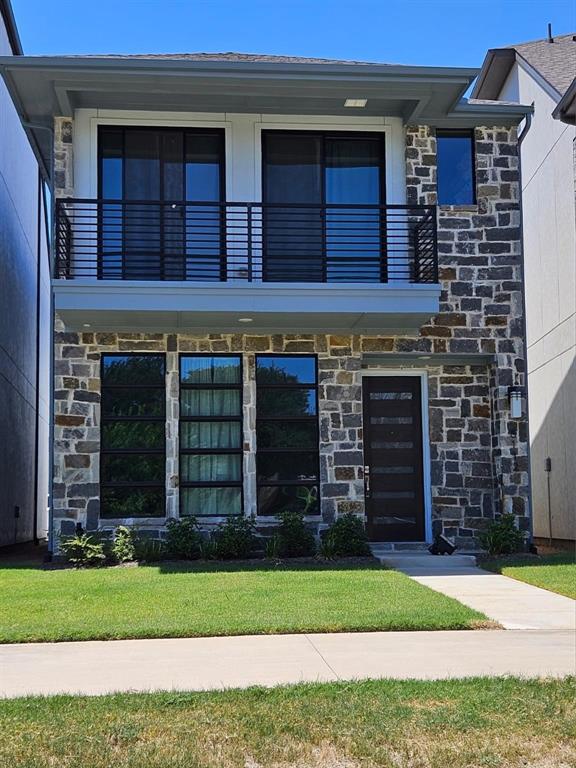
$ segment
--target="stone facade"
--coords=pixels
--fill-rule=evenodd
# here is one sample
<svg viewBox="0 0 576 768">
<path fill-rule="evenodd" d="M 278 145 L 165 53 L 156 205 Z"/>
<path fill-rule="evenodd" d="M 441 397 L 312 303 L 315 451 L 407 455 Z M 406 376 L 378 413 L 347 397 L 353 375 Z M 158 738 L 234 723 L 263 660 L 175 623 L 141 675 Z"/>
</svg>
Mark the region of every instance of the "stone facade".
<svg viewBox="0 0 576 768">
<path fill-rule="evenodd" d="M 441 382 L 439 396 L 450 400 L 444 407 L 453 409 L 452 400 L 468 393 L 488 393 L 483 387 L 489 383 L 489 403 L 462 403 L 459 420 L 442 407 L 434 418 L 442 422 L 444 431 L 464 428 L 462 445 L 456 456 L 452 445 L 434 444 L 432 459 L 436 466 L 435 513 L 445 515 L 443 501 L 448 481 L 460 483 L 450 470 L 456 458 L 462 462 L 473 447 L 483 464 L 489 454 L 479 449 L 489 448 L 493 466 L 494 511 L 514 512 L 525 529 L 529 527 L 528 425 L 526 416 L 519 420 L 509 418 L 508 386 L 525 386 L 524 317 L 520 215 L 519 167 L 516 128 L 482 127 L 475 130 L 476 183 L 477 203 L 469 206 L 440 206 L 438 212 L 439 275 L 442 287 L 440 313 L 421 329 L 420 335 L 432 342 L 432 351 L 450 353 L 488 353 L 497 356 L 488 382 L 448 380 Z M 436 204 L 436 141 L 434 129 L 426 125 L 407 128 L 406 154 L 407 168 L 407 198 L 409 203 Z M 470 482 L 470 506 L 477 513 L 479 496 L 489 509 L 489 503 L 481 490 L 486 479 Z M 472 420 L 472 429 L 467 429 L 463 419 Z"/>
<path fill-rule="evenodd" d="M 73 121 L 68 118 L 60 117 L 55 119 L 54 124 L 54 193 L 56 197 L 72 197 L 74 193 L 73 158 Z"/>
<path fill-rule="evenodd" d="M 490 518 L 503 511 L 514 512 L 522 529 L 529 529 L 528 439 L 526 418 L 510 419 L 508 386 L 525 386 L 524 335 L 518 170 L 516 130 L 500 126 L 476 129 L 476 164 L 477 204 L 468 206 L 441 206 L 438 210 L 439 276 L 442 288 L 440 312 L 413 336 L 272 335 L 215 334 L 202 336 L 151 333 L 73 333 L 59 326 L 56 336 L 54 517 L 56 534 L 71 532 L 78 521 L 89 530 L 99 526 L 100 357 L 103 352 L 131 351 L 166 352 L 167 365 L 167 518 L 178 515 L 178 353 L 183 352 L 235 352 L 244 354 L 244 491 L 246 515 L 256 513 L 255 476 L 255 384 L 254 357 L 257 352 L 312 353 L 318 356 L 321 477 L 321 517 L 313 520 L 320 528 L 345 511 L 364 514 L 361 376 L 370 352 L 394 354 L 416 352 L 432 356 L 427 366 L 428 378 L 432 519 L 434 533 L 442 530 L 460 543 L 469 542 Z M 434 129 L 424 125 L 406 129 L 407 201 L 416 204 L 436 204 L 436 142 Z M 71 122 L 62 120 L 56 127 L 56 194 L 71 195 Z M 474 354 L 495 355 L 496 364 L 435 364 L 433 355 Z M 159 519 L 136 522 L 158 529 Z"/>
</svg>

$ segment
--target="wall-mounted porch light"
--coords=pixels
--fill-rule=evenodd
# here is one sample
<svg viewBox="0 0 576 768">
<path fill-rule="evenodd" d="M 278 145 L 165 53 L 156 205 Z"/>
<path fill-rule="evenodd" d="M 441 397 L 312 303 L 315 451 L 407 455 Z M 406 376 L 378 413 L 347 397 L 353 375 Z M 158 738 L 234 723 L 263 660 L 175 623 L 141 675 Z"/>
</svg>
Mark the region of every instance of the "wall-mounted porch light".
<svg viewBox="0 0 576 768">
<path fill-rule="evenodd" d="M 508 388 L 511 418 L 517 419 L 522 417 L 522 408 L 523 388 L 518 386 L 513 386 Z"/>
</svg>

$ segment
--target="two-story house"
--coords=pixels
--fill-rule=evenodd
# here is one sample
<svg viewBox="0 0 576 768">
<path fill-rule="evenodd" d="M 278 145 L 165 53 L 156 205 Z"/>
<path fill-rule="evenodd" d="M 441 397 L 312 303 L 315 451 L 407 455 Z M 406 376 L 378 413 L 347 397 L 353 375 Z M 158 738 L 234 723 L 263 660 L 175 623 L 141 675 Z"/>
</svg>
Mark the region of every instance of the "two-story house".
<svg viewBox="0 0 576 768">
<path fill-rule="evenodd" d="M 318 531 L 348 510 L 364 517 L 372 541 L 416 546 L 441 531 L 472 548 L 477 531 L 502 511 L 513 512 L 523 530 L 530 530 L 527 414 L 522 399 L 525 369 L 517 127 L 531 108 L 462 99 L 478 70 L 403 66 L 243 54 L 141 55 L 137 56 L 31 57 L 0 61 L 3 74 L 23 119 L 54 130 L 36 133 L 46 158 L 52 161 L 56 204 L 53 288 L 57 323 L 55 335 L 53 534 L 72 532 L 77 522 L 89 530 L 130 522 L 160 534 L 168 518 L 194 514 L 208 527 L 230 515 L 255 515 L 259 527 L 271 526 L 283 510 L 300 510 Z"/>
<path fill-rule="evenodd" d="M 0 81 L 0 547 L 46 539 L 48 526 L 49 360 L 50 318 L 50 275 L 48 255 L 47 207 L 45 200 L 44 169 L 29 139 L 4 83 Z M 23 53 L 11 6 L 8 0 L 0 0 L 0 55 L 16 61 Z"/>
<path fill-rule="evenodd" d="M 523 225 L 526 297 L 528 392 L 530 423 L 534 534 L 536 538 L 568 543 L 576 539 L 576 135 L 573 100 L 576 89 L 576 34 L 554 36 L 550 30 L 548 38 L 489 51 L 473 92 L 478 97 L 534 104 L 534 112 L 531 127 L 521 145 Z"/>
</svg>

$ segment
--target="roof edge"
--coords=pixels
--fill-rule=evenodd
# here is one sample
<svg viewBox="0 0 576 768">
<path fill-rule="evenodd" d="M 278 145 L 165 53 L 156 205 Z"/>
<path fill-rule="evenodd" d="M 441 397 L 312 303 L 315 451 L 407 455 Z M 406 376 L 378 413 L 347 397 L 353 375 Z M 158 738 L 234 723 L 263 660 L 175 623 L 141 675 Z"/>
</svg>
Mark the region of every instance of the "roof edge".
<svg viewBox="0 0 576 768">
<path fill-rule="evenodd" d="M 566 91 L 564 95 L 555 108 L 552 113 L 553 118 L 570 125 L 576 125 L 576 77 Z"/>
<path fill-rule="evenodd" d="M 0 14 L 2 17 L 7 30 L 7 34 L 14 56 L 23 56 L 23 50 L 16 22 L 10 1 L 11 0 L 0 0 Z"/>
<path fill-rule="evenodd" d="M 478 74 L 478 68 L 464 67 L 443 67 L 369 63 L 361 64 L 353 62 L 347 63 L 278 62 L 262 61 L 251 62 L 247 61 L 169 59 L 149 58 L 130 58 L 98 56 L 20 56 L 17 62 L 10 61 L 10 57 L 0 57 L 0 66 L 9 67 L 13 65 L 19 68 L 46 69 L 56 69 L 106 71 L 117 69 L 124 71 L 161 70 L 199 70 L 265 72 L 293 71 L 302 73 L 311 69 L 316 72 L 338 73 L 344 71 L 370 75 L 419 76 L 467 80 L 471 82 Z"/>
<path fill-rule="evenodd" d="M 512 48 L 499 48 L 497 49 L 489 49 L 484 60 L 477 79 L 471 94 L 471 98 L 480 99 L 496 100 L 513 65 L 516 60 L 517 51 Z"/>
</svg>

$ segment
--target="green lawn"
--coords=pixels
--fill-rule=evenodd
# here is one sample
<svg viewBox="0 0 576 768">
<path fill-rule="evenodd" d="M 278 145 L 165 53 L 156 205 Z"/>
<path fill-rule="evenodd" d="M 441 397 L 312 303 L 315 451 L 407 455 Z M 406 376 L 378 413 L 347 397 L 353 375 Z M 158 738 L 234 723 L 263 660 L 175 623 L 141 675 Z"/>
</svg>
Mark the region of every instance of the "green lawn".
<svg viewBox="0 0 576 768">
<path fill-rule="evenodd" d="M 482 564 L 484 568 L 545 589 L 563 595 L 576 599 L 576 555 L 568 553 L 547 555 L 528 560 L 524 558 L 507 558 L 500 560 L 496 559 Z"/>
<path fill-rule="evenodd" d="M 0 570 L 0 642 L 10 642 L 229 635 L 264 633 L 436 629 L 465 629 L 486 624 L 487 618 L 451 599 L 418 584 L 400 573 L 369 564 L 360 566 L 272 565 L 241 565 L 161 563 L 153 566 L 76 570 L 47 570 L 25 567 L 6 567 Z"/>
<path fill-rule="evenodd" d="M 310 684 L 270 689 L 257 688 L 206 693 L 123 694 L 101 697 L 73 697 L 33 698 L 0 701 L 0 732 L 10 736 L 0 740 L 0 765 L 21 768 L 448 768 L 567 768 L 576 765 L 576 685 L 574 680 L 521 680 L 510 678 L 488 678 L 463 681 L 371 681 L 351 683 Z"/>
</svg>

